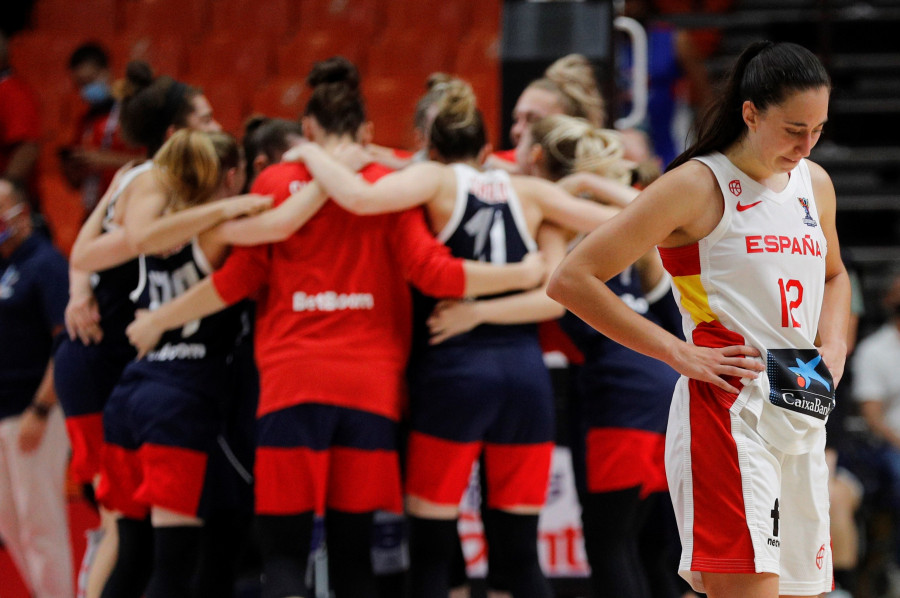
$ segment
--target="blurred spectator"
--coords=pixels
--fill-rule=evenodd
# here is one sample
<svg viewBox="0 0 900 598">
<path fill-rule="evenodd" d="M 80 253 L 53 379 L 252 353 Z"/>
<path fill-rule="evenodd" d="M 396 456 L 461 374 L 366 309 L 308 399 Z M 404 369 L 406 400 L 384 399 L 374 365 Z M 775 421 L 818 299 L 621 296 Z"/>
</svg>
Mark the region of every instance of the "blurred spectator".
<svg viewBox="0 0 900 598">
<path fill-rule="evenodd" d="M 61 412 L 56 408 L 51 353 L 54 337 L 62 331 L 68 284 L 66 261 L 42 235 L 33 234 L 28 206 L 23 192 L 11 182 L 0 179 L 0 534 L 32 595 L 41 598 L 73 598 L 73 576 L 65 491 L 66 470 L 68 461 L 68 442 Z"/>
<path fill-rule="evenodd" d="M 895 374 L 900 363 L 900 277 L 897 277 L 885 295 L 883 304 L 887 311 L 887 320 L 883 326 L 859 342 L 851 362 L 854 379 L 854 396 L 859 403 L 862 415 L 879 444 L 876 450 L 875 455 L 892 512 L 894 541 L 894 563 L 900 565 L 900 378 Z"/>
<path fill-rule="evenodd" d="M 683 151 L 693 114 L 703 109 L 711 94 L 705 63 L 705 55 L 698 46 L 692 35 L 669 24 L 655 19 L 656 11 L 651 0 L 625 0 L 624 5 L 624 15 L 640 22 L 646 28 L 648 45 L 648 103 L 646 120 L 638 126 L 650 136 L 654 151 L 661 159 L 663 168 Z M 630 45 L 623 45 L 617 51 L 618 71 L 620 79 L 619 90 L 632 90 L 631 76 L 632 54 Z M 632 99 L 627 96 L 619 100 L 627 113 Z"/>
<path fill-rule="evenodd" d="M 829 416 L 826 426 L 826 457 L 829 467 L 829 487 L 833 567 L 836 591 L 828 597 L 852 596 L 856 591 L 860 548 L 860 534 L 856 519 L 864 496 L 864 486 L 859 476 L 857 440 L 849 429 L 848 418 L 856 415 L 856 405 L 849 399 L 853 396 L 854 380 L 852 368 L 848 368 L 836 390 L 836 407 Z M 864 313 L 863 291 L 857 267 L 849 250 L 842 248 L 841 255 L 851 281 L 852 298 L 847 340 L 847 355 L 852 355 L 856 346 L 859 321 Z"/>
<path fill-rule="evenodd" d="M 13 71 L 9 64 L 7 38 L 0 32 L 0 177 L 19 183 L 25 187 L 33 211 L 39 213 L 39 204 L 36 191 L 36 165 L 40 150 L 41 131 L 38 106 L 34 93 Z"/>
<path fill-rule="evenodd" d="M 143 148 L 135 148 L 125 143 L 120 134 L 119 122 L 120 102 L 113 97 L 108 55 L 104 48 L 94 43 L 88 43 L 77 48 L 71 55 L 68 66 L 70 76 L 86 105 L 85 109 L 78 122 L 71 144 L 59 149 L 59 155 L 63 173 L 70 184 L 75 188 L 80 188 L 85 215 L 89 214 L 110 183 L 118 168 L 143 155 Z"/>
</svg>

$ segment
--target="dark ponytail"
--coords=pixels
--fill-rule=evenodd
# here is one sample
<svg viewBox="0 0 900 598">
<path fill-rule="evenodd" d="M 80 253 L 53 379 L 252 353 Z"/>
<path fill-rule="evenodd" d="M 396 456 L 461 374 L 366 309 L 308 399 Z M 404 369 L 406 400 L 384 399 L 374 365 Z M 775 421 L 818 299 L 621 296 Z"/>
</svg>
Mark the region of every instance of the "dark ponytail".
<svg viewBox="0 0 900 598">
<path fill-rule="evenodd" d="M 355 138 L 359 129 L 366 119 L 365 109 L 360 90 L 360 80 L 357 68 L 347 58 L 336 56 L 316 63 L 307 78 L 307 84 L 313 90 L 304 115 L 313 116 L 327 133 L 337 135 L 349 134 Z"/>
<path fill-rule="evenodd" d="M 824 87 L 831 88 L 830 77 L 822 64 L 815 55 L 804 47 L 791 43 L 774 43 L 767 41 L 759 41 L 750 44 L 739 56 L 724 84 L 724 88 L 715 101 L 695 125 L 696 141 L 686 150 L 669 164 L 667 171 L 677 167 L 694 157 L 725 149 L 742 137 L 746 130 L 742 114 L 743 101 L 751 100 L 760 112 L 764 112 L 769 106 L 781 104 L 791 93 Z"/>
</svg>

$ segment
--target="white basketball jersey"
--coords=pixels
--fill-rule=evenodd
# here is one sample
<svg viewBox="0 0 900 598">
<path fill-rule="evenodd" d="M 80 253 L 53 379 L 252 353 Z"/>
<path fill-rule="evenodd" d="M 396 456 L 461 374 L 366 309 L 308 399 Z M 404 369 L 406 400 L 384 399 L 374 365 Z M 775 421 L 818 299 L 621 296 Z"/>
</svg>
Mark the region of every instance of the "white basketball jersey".
<svg viewBox="0 0 900 598">
<path fill-rule="evenodd" d="M 659 250 L 672 277 L 677 299 L 684 318 L 685 335 L 688 341 L 700 346 L 720 347 L 745 343 L 758 348 L 766 360 L 767 372 L 755 380 L 743 379 L 744 388 L 730 409 L 739 411 L 745 407 L 758 417 L 758 430 L 766 440 L 784 452 L 795 454 L 807 452 L 824 429 L 825 420 L 834 403 L 833 382 L 814 345 L 824 292 L 826 241 L 820 225 L 807 162 L 802 161 L 795 167 L 784 190 L 776 193 L 750 178 L 719 152 L 696 159 L 712 169 L 724 197 L 724 216 L 712 232 L 694 245 Z"/>
<path fill-rule="evenodd" d="M 107 232 L 119 227 L 114 223 L 116 205 L 122 194 L 132 181 L 142 174 L 154 167 L 154 163 L 151 159 L 133 167 L 124 173 L 123 173 L 113 196 L 108 203 L 102 223 L 103 230 Z"/>
</svg>

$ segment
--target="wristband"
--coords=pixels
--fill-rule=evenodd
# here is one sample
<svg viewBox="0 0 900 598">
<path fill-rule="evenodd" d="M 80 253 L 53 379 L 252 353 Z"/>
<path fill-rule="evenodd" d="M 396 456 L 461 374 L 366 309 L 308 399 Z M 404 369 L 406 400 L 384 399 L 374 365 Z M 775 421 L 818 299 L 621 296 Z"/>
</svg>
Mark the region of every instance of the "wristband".
<svg viewBox="0 0 900 598">
<path fill-rule="evenodd" d="M 36 416 L 41 419 L 45 419 L 48 417 L 53 405 L 47 405 L 36 402 L 32 402 L 29 407 Z"/>
</svg>

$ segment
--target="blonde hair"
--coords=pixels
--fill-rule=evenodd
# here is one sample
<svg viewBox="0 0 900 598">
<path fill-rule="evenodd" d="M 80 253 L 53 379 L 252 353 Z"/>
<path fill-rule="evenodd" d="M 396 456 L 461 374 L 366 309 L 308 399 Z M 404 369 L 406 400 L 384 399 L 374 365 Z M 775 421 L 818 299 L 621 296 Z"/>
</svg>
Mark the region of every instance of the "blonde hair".
<svg viewBox="0 0 900 598">
<path fill-rule="evenodd" d="M 625 147 L 620 134 L 613 130 L 597 128 L 584 119 L 565 115 L 550 115 L 533 124 L 531 130 L 534 143 L 540 144 L 544 153 L 544 166 L 550 178 L 556 180 L 575 172 L 591 172 L 627 184 L 631 183 L 631 164 L 624 160 Z"/>
<path fill-rule="evenodd" d="M 450 161 L 475 157 L 486 144 L 486 136 L 482 116 L 478 109 L 475 95 L 471 85 L 460 79 L 455 78 L 446 82 L 443 92 L 437 103 L 437 113 L 431 127 L 429 138 L 429 143 L 440 155 L 443 159 Z"/>
<path fill-rule="evenodd" d="M 605 103 L 599 89 L 593 66 L 587 58 L 580 54 L 570 54 L 558 59 L 545 70 L 544 77 L 533 82 L 529 86 L 549 91 L 555 94 L 559 100 L 564 113 L 571 116 L 584 118 L 595 127 L 604 127 L 606 119 Z"/>
<path fill-rule="evenodd" d="M 175 210 L 182 209 L 204 203 L 212 197 L 218 189 L 220 181 L 220 172 L 219 157 L 216 146 L 209 134 L 188 129 L 181 129 L 172 135 L 163 145 L 154 158 L 154 164 L 158 167 L 162 181 L 171 193 L 170 206 Z"/>
<path fill-rule="evenodd" d="M 428 127 L 428 111 L 432 106 L 436 106 L 439 101 L 447 89 L 448 85 L 456 79 L 447 73 L 439 72 L 434 72 L 427 78 L 425 87 L 426 91 L 417 102 L 414 115 L 414 126 L 421 131 L 425 131 Z"/>
</svg>

